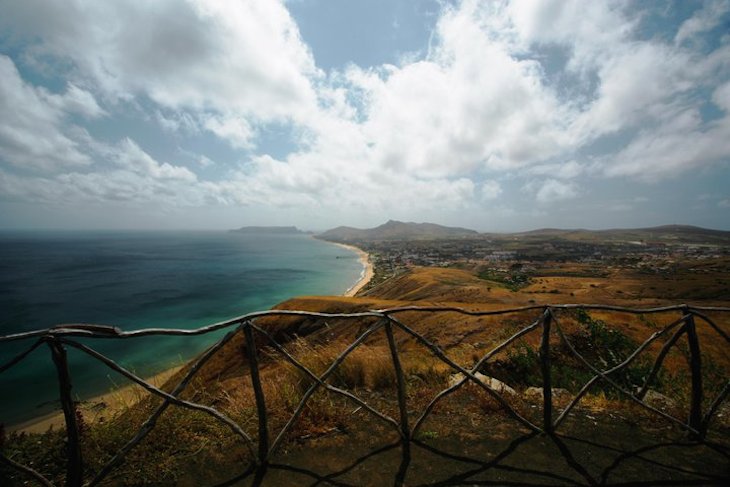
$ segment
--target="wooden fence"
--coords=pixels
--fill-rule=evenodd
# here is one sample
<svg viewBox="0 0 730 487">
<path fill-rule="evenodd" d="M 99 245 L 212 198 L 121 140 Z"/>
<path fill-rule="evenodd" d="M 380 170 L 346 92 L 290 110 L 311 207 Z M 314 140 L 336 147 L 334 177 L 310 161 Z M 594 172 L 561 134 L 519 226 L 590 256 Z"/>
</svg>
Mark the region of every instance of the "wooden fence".
<svg viewBox="0 0 730 487">
<path fill-rule="evenodd" d="M 698 323 L 711 328 L 728 346 L 730 337 L 707 313 L 730 313 L 730 308 L 680 305 L 642 309 L 586 304 L 532 305 L 531 306 L 490 311 L 472 311 L 454 307 L 403 307 L 352 313 L 325 313 L 285 310 L 262 311 L 192 330 L 159 328 L 125 331 L 115 327 L 83 324 L 60 325 L 53 328 L 4 336 L 0 336 L 0 344 L 12 341 L 35 339 L 31 346 L 0 367 L 0 374 L 22 362 L 33 351 L 45 343 L 49 348 L 57 371 L 61 406 L 64 414 L 67 440 L 66 486 L 99 485 L 125 457 L 155 426 L 157 420 L 170 405 L 202 411 L 229 427 L 247 446 L 255 463 L 266 464 L 303 411 L 308 401 L 319 388 L 344 396 L 396 430 L 406 448 L 437 403 L 469 382 L 486 392 L 513 418 L 529 430 L 553 435 L 569 413 L 596 382 L 603 381 L 635 403 L 682 428 L 699 441 L 705 438 L 712 418 L 730 392 L 730 382 L 726 377 L 723 389 L 706 407 L 702 381 L 702 354 L 697 332 Z M 72 395 L 72 383 L 67 360 L 68 346 L 88 355 L 164 400 L 132 438 L 91 478 L 85 480 L 75 402 Z M 180 382 L 168 393 L 149 383 L 92 348 L 75 340 L 81 338 L 126 339 L 137 337 L 166 335 L 189 336 L 208 334 L 223 329 L 229 330 L 225 336 L 193 361 Z M 677 311 L 677 319 L 655 332 L 619 364 L 605 370 L 599 370 L 578 352 L 562 328 L 556 311 L 578 309 L 648 315 Z M 473 316 L 507 315 L 527 311 L 539 311 L 539 317 L 486 353 L 469 370 L 456 363 L 439 347 L 398 318 L 402 313 L 456 313 Z M 197 373 L 238 331 L 245 336 L 246 350 L 257 411 L 258 433 L 256 441 L 229 417 L 212 407 L 185 400 L 180 397 Z M 327 319 L 360 320 L 364 318 L 375 318 L 375 322 L 361 333 L 320 375 L 315 374 L 293 356 L 264 328 L 256 324 L 257 319 L 272 316 L 294 316 Z M 541 328 L 539 355 L 543 389 L 543 419 L 536 424 L 524 417 L 497 391 L 475 375 L 486 362 L 522 336 Z M 377 410 L 349 391 L 331 384 L 327 381 L 349 355 L 375 333 L 381 331 L 385 333 L 395 373 L 399 418 L 393 418 Z M 399 330 L 413 338 L 462 377 L 435 396 L 412 425 L 409 421 L 405 378 L 393 330 Z M 266 399 L 259 372 L 256 335 L 260 336 L 267 345 L 313 381 L 282 430 L 273 439 L 268 429 Z M 646 403 L 644 398 L 670 350 L 682 335 L 686 335 L 690 359 L 691 397 L 687 419 L 676 418 Z M 594 374 L 565 408 L 555 418 L 552 394 L 551 335 L 557 335 L 573 355 Z M 650 372 L 637 392 L 623 387 L 610 376 L 626 368 L 655 341 L 671 334 L 657 355 Z M 1 454 L 0 461 L 44 485 L 53 484 L 30 466 L 20 464 Z"/>
</svg>

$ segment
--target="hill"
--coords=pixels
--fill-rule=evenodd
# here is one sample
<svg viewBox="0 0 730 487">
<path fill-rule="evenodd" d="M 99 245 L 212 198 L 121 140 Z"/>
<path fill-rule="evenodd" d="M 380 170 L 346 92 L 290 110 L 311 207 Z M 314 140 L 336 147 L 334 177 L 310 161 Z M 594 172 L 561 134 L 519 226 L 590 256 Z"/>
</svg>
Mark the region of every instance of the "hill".
<svg viewBox="0 0 730 487">
<path fill-rule="evenodd" d="M 530 485 L 536 474 L 570 481 L 573 469 L 591 473 L 591 478 L 606 478 L 603 467 L 624 485 L 656 473 L 657 481 L 642 485 L 664 485 L 669 477 L 691 484 L 695 470 L 724 476 L 725 459 L 712 449 L 676 449 L 679 440 L 686 446 L 686 432 L 628 401 L 606 382 L 596 382 L 562 424 L 560 438 L 576 438 L 565 445 L 543 435 L 528 434 L 491 395 L 471 384 L 442 398 L 414 437 L 412 458 L 388 454 L 400 437 L 382 418 L 400 418 L 399 402 L 405 399 L 411 428 L 432 399 L 455 380 L 455 371 L 408 333 L 395 326 L 391 339 L 383 328 L 371 334 L 343 360 L 337 359 L 380 317 L 326 318 L 300 315 L 256 317 L 254 323 L 277 341 L 276 347 L 262 334 L 255 335 L 261 395 L 266 399 L 268 433 L 273 437 L 288 426 L 274 457 L 281 470 L 278 485 L 311 485 L 311 478 L 336 478 L 343 472 L 353 475 L 337 485 L 386 485 L 382 474 L 392 467 L 407 473 L 412 486 L 421 474 L 430 486 L 435 472 L 453 474 L 461 486 L 473 465 L 503 454 L 492 449 L 497 441 L 506 452 L 518 452 L 509 462 L 530 467 L 510 485 Z M 705 288 L 711 283 L 727 303 L 726 271 L 704 272 L 697 262 L 675 268 L 669 281 L 666 276 L 611 267 L 596 275 L 580 263 L 551 264 L 533 270 L 531 280 L 517 290 L 506 286 L 492 275 L 467 269 L 414 267 L 355 297 L 300 296 L 278 304 L 277 309 L 332 313 L 351 313 L 406 306 L 449 305 L 473 311 L 493 311 L 527 304 L 586 302 L 642 307 L 671 302 L 669 290 L 706 306 L 719 298 Z M 137 392 L 140 401 L 118 412 L 104 411 L 105 404 L 88 404 L 81 423 L 84 460 L 90 472 L 99 471 L 110 456 L 129 442 L 130 432 L 154 426 L 147 439 L 130 451 L 114 473 L 120 484 L 233 485 L 229 475 L 247 469 L 233 480 L 245 480 L 254 467 L 244 443 L 228 427 L 195 410 L 173 407 L 152 421 L 160 403 Z M 527 334 L 523 328 L 540 317 L 541 309 L 487 315 L 401 310 L 396 319 L 439 348 L 450 361 L 484 375 L 516 412 L 538 426 L 543 419 L 540 350 L 543 336 L 537 327 Z M 549 337 L 554 408 L 564 408 L 594 374 L 584 364 L 615 371 L 611 377 L 625 389 L 640 385 L 670 334 L 646 348 L 630 365 L 627 357 L 643 342 L 680 316 L 676 311 L 644 316 L 600 311 L 557 310 L 554 322 L 561 330 Z M 254 438 L 258 420 L 256 399 L 245 335 L 238 329 L 200 369 L 180 398 L 219 410 Z M 686 345 L 669 348 L 652 386 L 655 407 L 677 418 L 686 417 L 691 388 Z M 65 463 L 46 453 L 60 451 L 65 440 L 64 431 L 49 429 L 41 435 L 11 434 L 4 439 L 4 455 L 11 451 L 19 463 L 43 466 L 43 473 L 61 485 L 65 475 Z M 696 332 L 703 352 L 702 385 L 705 399 L 717 397 L 726 386 L 730 362 L 726 344 L 711 327 L 698 320 Z M 639 445 L 645 453 L 660 451 L 667 465 L 681 465 L 685 470 L 632 467 L 629 471 L 617 471 L 621 459 L 635 457 Z M 712 441 L 726 445 L 730 414 L 721 410 L 711 425 Z M 397 348 L 405 395 L 399 396 L 390 342 Z M 0 485 L 21 485 L 17 477 L 0 464 Z M 161 388 L 170 392 L 192 365 L 188 364 Z M 718 328 L 730 331 L 730 315 L 713 315 Z M 508 466 L 487 479 L 503 485 Z M 307 472 L 305 484 L 291 482 L 295 472 Z M 496 348 L 518 333 L 519 339 L 503 349 Z M 326 373 L 325 387 L 312 388 Z M 459 466 L 446 463 L 455 457 Z M 364 405 L 377 411 L 377 418 Z"/>
<path fill-rule="evenodd" d="M 480 235 L 477 231 L 458 227 L 449 227 L 431 223 L 402 222 L 390 220 L 384 224 L 370 229 L 360 229 L 352 227 L 342 226 L 328 230 L 316 236 L 321 239 L 339 242 L 370 241 L 395 240 L 407 240 L 411 239 L 422 240 L 444 238 L 473 237 Z"/>
<path fill-rule="evenodd" d="M 474 230 L 458 227 L 449 227 L 431 223 L 403 222 L 391 220 L 375 228 L 363 229 L 347 226 L 341 226 L 326 231 L 316 236 L 324 240 L 347 243 L 359 242 L 363 243 L 370 242 L 454 239 L 464 238 L 477 239 L 481 238 L 497 241 L 539 241 L 558 240 L 589 243 L 604 242 L 627 243 L 702 244 L 709 245 L 723 245 L 730 244 L 730 231 L 710 229 L 688 225 L 666 225 L 654 227 L 627 229 L 620 228 L 601 230 L 544 228 L 522 232 L 506 233 L 487 232 L 482 234 Z"/>
<path fill-rule="evenodd" d="M 717 230 L 688 225 L 664 225 L 655 227 L 628 229 L 611 229 L 601 230 L 545 228 L 508 234 L 490 233 L 489 237 L 496 238 L 531 239 L 549 239 L 556 238 L 571 241 L 579 241 L 648 242 L 714 244 L 730 244 L 730 231 Z"/>
</svg>

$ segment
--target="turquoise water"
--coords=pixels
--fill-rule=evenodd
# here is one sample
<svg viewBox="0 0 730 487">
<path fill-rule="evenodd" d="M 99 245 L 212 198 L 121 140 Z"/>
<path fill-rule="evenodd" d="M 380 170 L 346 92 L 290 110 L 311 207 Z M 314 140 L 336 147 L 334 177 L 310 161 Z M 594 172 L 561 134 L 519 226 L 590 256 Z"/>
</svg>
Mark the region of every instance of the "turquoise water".
<svg viewBox="0 0 730 487">
<path fill-rule="evenodd" d="M 57 324 L 82 322 L 114 325 L 126 330 L 153 327 L 194 328 L 254 311 L 267 309 L 280 302 L 298 295 L 324 295 L 343 294 L 359 277 L 363 269 L 355 253 L 302 234 L 242 234 L 223 232 L 97 232 L 93 233 L 27 232 L 0 234 L 0 335 L 49 327 Z M 57 407 L 58 386 L 48 347 L 40 347 L 20 364 L 0 375 L 0 422 L 10 424 L 37 416 Z M 155 337 L 124 340 L 88 340 L 84 342 L 141 375 L 151 375 L 194 356 L 223 334 L 219 333 L 200 337 Z M 115 383 L 123 382 L 119 376 L 75 350 L 69 349 L 74 394 L 83 399 L 106 391 Z M 0 365 L 5 363 L 33 342 L 0 343 Z"/>
</svg>

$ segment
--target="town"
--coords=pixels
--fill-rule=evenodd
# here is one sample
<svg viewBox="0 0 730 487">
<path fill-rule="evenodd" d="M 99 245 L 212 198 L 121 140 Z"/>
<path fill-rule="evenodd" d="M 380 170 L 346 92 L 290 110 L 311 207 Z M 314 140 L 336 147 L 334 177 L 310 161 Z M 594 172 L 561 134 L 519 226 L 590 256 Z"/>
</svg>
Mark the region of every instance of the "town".
<svg viewBox="0 0 730 487">
<path fill-rule="evenodd" d="M 501 283 L 507 287 L 517 289 L 528 284 L 533 277 L 543 276 L 606 277 L 611 269 L 618 269 L 645 274 L 673 275 L 680 269 L 691 273 L 730 275 L 730 245 L 720 241 L 709 243 L 695 243 L 678 239 L 666 241 L 605 239 L 587 238 L 580 240 L 551 235 L 515 236 L 479 235 L 458 238 L 439 238 L 415 240 L 380 240 L 364 239 L 347 242 L 367 251 L 375 268 L 375 276 L 369 284 L 370 288 L 413 267 L 456 267 L 474 270 L 483 278 Z"/>
</svg>

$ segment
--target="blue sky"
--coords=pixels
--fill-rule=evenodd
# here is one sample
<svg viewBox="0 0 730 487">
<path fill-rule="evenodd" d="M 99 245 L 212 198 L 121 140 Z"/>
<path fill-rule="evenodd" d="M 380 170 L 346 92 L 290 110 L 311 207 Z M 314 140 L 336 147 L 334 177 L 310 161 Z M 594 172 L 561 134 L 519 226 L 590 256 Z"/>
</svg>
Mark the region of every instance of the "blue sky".
<svg viewBox="0 0 730 487">
<path fill-rule="evenodd" d="M 730 230 L 730 1 L 670 2 L 331 0 L 216 0 L 96 1 L 0 0 L 0 228 L 66 228 L 217 229 L 266 224 L 322 229 L 338 225 L 373 226 L 390 219 L 433 222 L 491 231 L 516 231 L 542 227 L 585 228 L 633 227 L 680 223 Z"/>
</svg>

